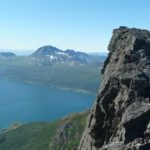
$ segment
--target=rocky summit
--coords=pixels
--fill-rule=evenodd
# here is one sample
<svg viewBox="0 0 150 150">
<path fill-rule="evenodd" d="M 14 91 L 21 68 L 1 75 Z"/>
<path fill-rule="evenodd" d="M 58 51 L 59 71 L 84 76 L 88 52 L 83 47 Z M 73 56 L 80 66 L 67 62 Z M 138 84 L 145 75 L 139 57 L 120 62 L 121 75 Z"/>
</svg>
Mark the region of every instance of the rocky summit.
<svg viewBox="0 0 150 150">
<path fill-rule="evenodd" d="M 120 28 L 114 30 L 113 35 L 111 39 L 108 47 L 109 53 L 108 57 L 105 62 L 102 70 L 103 78 L 100 90 L 95 103 L 89 115 L 86 127 L 79 145 L 79 150 L 150 150 L 150 31 L 137 29 L 135 28 L 120 27 Z"/>
</svg>

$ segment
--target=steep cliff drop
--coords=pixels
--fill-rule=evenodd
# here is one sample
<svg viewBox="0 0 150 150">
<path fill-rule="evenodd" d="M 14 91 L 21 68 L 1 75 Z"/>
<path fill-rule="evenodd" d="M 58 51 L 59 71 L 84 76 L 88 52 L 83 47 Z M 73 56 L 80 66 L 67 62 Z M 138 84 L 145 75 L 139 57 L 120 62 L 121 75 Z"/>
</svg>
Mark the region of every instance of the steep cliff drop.
<svg viewBox="0 0 150 150">
<path fill-rule="evenodd" d="M 79 150 L 150 150 L 150 31 L 124 27 L 119 28 L 114 30 L 113 35 L 109 44 L 108 48 L 110 52 L 102 70 L 103 78 L 99 94 L 98 93 L 97 99 L 92 109 L 88 118 L 87 124 L 81 141 L 80 142 Z"/>
</svg>

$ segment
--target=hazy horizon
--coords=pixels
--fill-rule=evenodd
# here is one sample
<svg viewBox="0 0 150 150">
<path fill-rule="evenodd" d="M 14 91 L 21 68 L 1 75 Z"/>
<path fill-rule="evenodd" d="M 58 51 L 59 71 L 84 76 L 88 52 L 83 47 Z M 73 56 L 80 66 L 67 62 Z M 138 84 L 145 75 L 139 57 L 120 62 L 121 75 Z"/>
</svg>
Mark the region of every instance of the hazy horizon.
<svg viewBox="0 0 150 150">
<path fill-rule="evenodd" d="M 129 0 L 118 2 L 119 1 L 99 0 L 84 0 L 80 1 L 68 0 L 63 1 L 61 0 L 25 0 L 27 1 L 14 0 L 12 1 L 6 0 L 0 2 L 0 20 L 1 18 L 0 31 L 1 34 L 0 39 L 0 49 L 26 50 L 32 50 L 34 51 L 40 47 L 46 45 L 51 45 L 63 50 L 68 49 L 73 49 L 78 51 L 87 52 L 107 52 L 107 46 L 111 37 L 113 29 L 122 26 L 134 27 L 139 28 L 150 29 L 150 26 L 146 23 L 150 18 L 149 0 L 145 0 L 137 2 L 136 0 Z"/>
</svg>

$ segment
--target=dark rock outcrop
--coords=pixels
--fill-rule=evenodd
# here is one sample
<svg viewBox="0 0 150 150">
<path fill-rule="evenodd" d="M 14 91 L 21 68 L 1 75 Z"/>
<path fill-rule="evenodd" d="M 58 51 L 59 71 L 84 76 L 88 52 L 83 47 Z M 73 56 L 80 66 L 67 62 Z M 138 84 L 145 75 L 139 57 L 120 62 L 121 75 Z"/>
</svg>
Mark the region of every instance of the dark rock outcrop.
<svg viewBox="0 0 150 150">
<path fill-rule="evenodd" d="M 109 51 L 108 57 L 104 64 L 102 71 L 103 77 L 100 90 L 95 103 L 92 109 L 88 118 L 87 124 L 81 141 L 80 142 L 79 150 L 150 150 L 150 31 L 124 27 L 119 28 L 114 30 L 113 35 L 110 42 L 108 47 Z"/>
</svg>

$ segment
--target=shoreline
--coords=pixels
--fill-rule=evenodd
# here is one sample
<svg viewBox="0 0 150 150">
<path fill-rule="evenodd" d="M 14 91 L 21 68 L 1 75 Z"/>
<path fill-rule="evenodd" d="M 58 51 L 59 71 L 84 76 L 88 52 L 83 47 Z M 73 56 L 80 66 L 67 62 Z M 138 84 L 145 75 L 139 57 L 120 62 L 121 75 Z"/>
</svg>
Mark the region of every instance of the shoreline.
<svg viewBox="0 0 150 150">
<path fill-rule="evenodd" d="M 64 87 L 55 86 L 51 86 L 51 87 L 65 91 L 69 91 L 77 93 L 88 94 L 95 96 L 96 94 L 96 93 L 84 90 L 85 89 L 77 89 Z"/>
<path fill-rule="evenodd" d="M 11 79 L 5 78 L 1 78 L 1 80 L 14 81 L 19 83 L 23 83 L 28 84 L 37 85 L 46 86 L 52 88 L 56 88 L 56 89 L 68 92 L 70 92 L 68 91 L 76 93 L 89 94 L 94 96 L 98 93 L 96 91 L 95 93 L 93 92 L 82 89 L 71 88 L 67 87 L 63 87 L 55 85 L 46 84 L 45 82 L 45 84 L 43 83 L 36 82 L 30 81 L 23 81 Z"/>
</svg>

